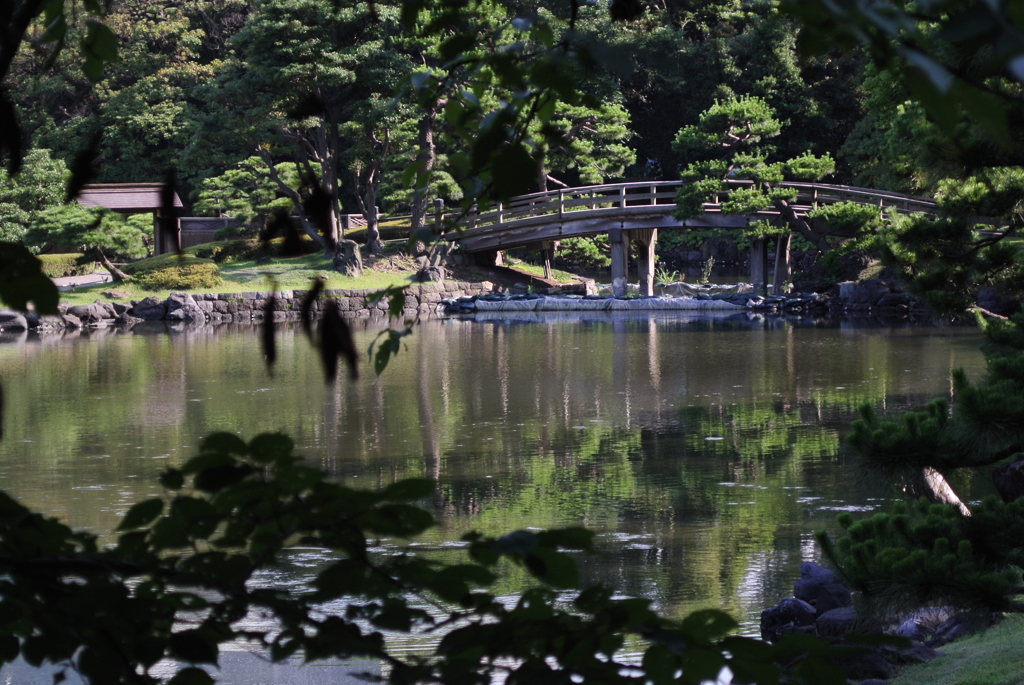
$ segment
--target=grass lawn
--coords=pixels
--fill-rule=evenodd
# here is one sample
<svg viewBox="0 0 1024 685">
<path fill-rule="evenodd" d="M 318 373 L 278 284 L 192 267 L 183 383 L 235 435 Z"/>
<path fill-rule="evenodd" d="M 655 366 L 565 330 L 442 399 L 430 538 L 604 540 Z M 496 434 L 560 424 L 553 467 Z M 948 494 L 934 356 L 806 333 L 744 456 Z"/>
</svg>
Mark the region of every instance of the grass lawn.
<svg viewBox="0 0 1024 685">
<path fill-rule="evenodd" d="M 544 274 L 544 269 L 542 265 L 531 264 L 524 261 L 511 260 L 509 266 L 521 271 L 543 278 Z M 573 283 L 575 279 L 574 275 L 567 272 L 555 269 L 551 269 L 551 273 L 552 279 L 560 283 Z"/>
<path fill-rule="evenodd" d="M 330 260 L 324 259 L 321 253 L 288 258 L 275 258 L 265 264 L 258 264 L 253 260 L 243 260 L 226 262 L 219 265 L 222 282 L 218 287 L 205 288 L 200 291 L 222 293 L 271 290 L 270 277 L 276 280 L 278 289 L 304 289 L 310 287 L 313 278 L 319 275 L 327 281 L 326 287 L 330 289 L 380 289 L 395 285 L 408 284 L 415 271 L 408 259 L 393 255 L 374 260 L 375 269 L 364 269 L 363 277 L 351 278 L 342 275 L 332 269 Z M 151 296 L 166 298 L 172 290 L 150 291 L 129 283 L 106 283 L 99 285 L 77 288 L 73 291 L 64 291 L 60 293 L 61 300 L 73 304 L 88 304 L 98 298 L 105 299 L 99 294 L 107 289 L 128 292 L 129 298 L 138 300 Z"/>
<path fill-rule="evenodd" d="M 1024 682 L 1024 616 L 1010 616 L 1001 623 L 978 635 L 954 642 L 939 649 L 945 656 L 927 664 L 921 664 L 906 668 L 895 678 L 889 681 L 890 685 L 1016 685 Z"/>
</svg>

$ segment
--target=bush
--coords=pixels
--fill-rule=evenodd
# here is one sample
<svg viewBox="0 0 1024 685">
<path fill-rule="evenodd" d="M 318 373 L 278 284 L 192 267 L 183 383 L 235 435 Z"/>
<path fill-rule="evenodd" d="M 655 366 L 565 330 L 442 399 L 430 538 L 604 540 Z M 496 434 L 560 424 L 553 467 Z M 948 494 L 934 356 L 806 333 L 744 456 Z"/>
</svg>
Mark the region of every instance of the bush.
<svg viewBox="0 0 1024 685">
<path fill-rule="evenodd" d="M 382 221 L 378 223 L 378 229 L 382 240 L 389 240 L 408 239 L 410 230 L 410 224 L 408 219 L 401 220 Z M 365 245 L 367 231 L 365 227 L 350 229 L 345 231 L 345 238 Z M 432 220 L 428 219 L 428 225 L 432 224 Z"/>
<path fill-rule="evenodd" d="M 850 202 L 842 202 L 816 208 L 807 213 L 808 219 L 825 221 L 833 233 L 846 237 L 855 236 L 865 231 L 877 229 L 882 223 L 878 207 Z"/>
<path fill-rule="evenodd" d="M 86 258 L 77 253 L 65 253 L 63 254 L 52 254 L 36 255 L 42 263 L 42 272 L 51 279 L 65 277 L 87 275 L 96 270 L 96 263 L 92 259 Z"/>
<path fill-rule="evenodd" d="M 276 238 L 266 243 L 252 238 L 246 239 L 203 244 L 185 249 L 185 254 L 203 259 L 210 259 L 219 264 L 227 262 L 255 260 L 261 257 L 279 257 L 285 238 Z M 321 250 L 320 246 L 308 236 L 300 235 L 297 245 L 293 246 L 298 248 L 299 256 L 316 253 Z"/>
<path fill-rule="evenodd" d="M 202 259 L 209 259 L 219 264 L 239 259 L 244 260 L 256 259 L 261 254 L 261 244 L 256 239 L 245 239 L 203 244 L 184 250 L 185 254 L 191 256 Z"/>
<path fill-rule="evenodd" d="M 212 260 L 186 255 L 167 254 L 143 260 L 126 266 L 124 270 L 134 283 L 147 290 L 179 290 L 192 291 L 216 287 L 220 285 L 219 266 Z"/>
<path fill-rule="evenodd" d="M 606 234 L 601 236 L 569 238 L 561 241 L 557 255 L 559 260 L 569 263 L 577 268 L 586 270 L 604 268 L 610 265 L 611 261 L 606 248 L 602 248 L 599 243 L 607 240 Z"/>
</svg>

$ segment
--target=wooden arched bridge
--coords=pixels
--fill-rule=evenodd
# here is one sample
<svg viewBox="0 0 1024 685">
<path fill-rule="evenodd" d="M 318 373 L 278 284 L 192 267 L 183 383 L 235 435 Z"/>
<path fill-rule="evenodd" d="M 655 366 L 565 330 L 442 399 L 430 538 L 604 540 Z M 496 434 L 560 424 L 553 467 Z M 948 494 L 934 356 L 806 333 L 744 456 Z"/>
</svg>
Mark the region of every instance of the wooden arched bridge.
<svg viewBox="0 0 1024 685">
<path fill-rule="evenodd" d="M 674 230 L 692 228 L 746 228 L 756 221 L 781 219 L 777 209 L 767 209 L 748 216 L 724 214 L 721 209 L 724 195 L 704 204 L 702 215 L 684 220 L 673 218 L 676 191 L 682 186 L 682 181 L 663 181 L 608 184 L 571 188 L 519 196 L 480 212 L 473 212 L 461 218 L 462 229 L 444 234 L 443 239 L 460 245 L 468 252 L 485 254 L 520 246 L 532 246 L 542 251 L 548 264 L 556 242 L 561 239 L 607 233 L 611 244 L 613 291 L 624 295 L 630 240 L 639 243 L 639 264 L 641 292 L 649 294 L 653 286 L 654 248 L 658 230 Z M 935 201 L 924 198 L 864 188 L 813 183 L 785 182 L 780 186 L 796 190 L 796 197 L 789 205 L 800 217 L 815 207 L 842 202 L 851 202 L 878 207 L 880 212 L 892 208 L 901 213 L 937 214 Z M 756 239 L 751 246 L 751 282 L 763 285 L 767 272 L 767 243 Z M 742 187 L 750 182 L 730 182 L 730 187 Z"/>
</svg>

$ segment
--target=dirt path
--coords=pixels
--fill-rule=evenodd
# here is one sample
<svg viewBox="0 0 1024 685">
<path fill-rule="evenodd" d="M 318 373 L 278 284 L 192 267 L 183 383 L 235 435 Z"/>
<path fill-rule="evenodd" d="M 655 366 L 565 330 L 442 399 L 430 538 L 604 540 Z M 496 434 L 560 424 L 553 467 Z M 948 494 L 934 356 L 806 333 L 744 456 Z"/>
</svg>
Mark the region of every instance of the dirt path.
<svg viewBox="0 0 1024 685">
<path fill-rule="evenodd" d="M 72 290 L 76 287 L 87 286 L 113 282 L 110 275 L 107 271 L 98 271 L 91 274 L 79 276 L 64 277 L 53 279 L 54 283 L 58 286 L 58 291 L 65 291 Z"/>
</svg>

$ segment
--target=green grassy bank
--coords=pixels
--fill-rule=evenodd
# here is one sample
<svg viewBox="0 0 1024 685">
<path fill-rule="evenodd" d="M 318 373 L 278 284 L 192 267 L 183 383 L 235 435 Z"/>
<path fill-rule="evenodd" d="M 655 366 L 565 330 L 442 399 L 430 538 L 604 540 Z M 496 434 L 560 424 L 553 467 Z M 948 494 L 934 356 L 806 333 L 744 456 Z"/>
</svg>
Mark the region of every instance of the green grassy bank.
<svg viewBox="0 0 1024 685">
<path fill-rule="evenodd" d="M 331 260 L 324 258 L 321 250 L 308 246 L 308 254 L 296 256 L 279 256 L 280 240 L 265 246 L 251 239 L 200 245 L 184 250 L 181 258 L 174 254 L 163 255 L 142 260 L 123 267 L 132 280 L 77 288 L 60 292 L 60 299 L 71 304 L 88 304 L 101 297 L 102 291 L 120 291 L 126 297 L 106 298 L 115 301 L 140 300 L 151 295 L 162 299 L 175 290 L 197 293 L 226 293 L 269 290 L 274 287 L 284 290 L 307 289 L 316 277 L 324 280 L 328 289 L 378 289 L 410 283 L 419 269 L 415 260 L 404 252 L 405 241 L 386 242 L 384 255 L 365 255 L 363 275 L 355 279 L 334 271 Z M 486 281 L 493 275 L 475 267 L 459 267 L 453 275 L 454 280 Z"/>
<path fill-rule="evenodd" d="M 1012 616 L 983 633 L 954 642 L 938 649 L 945 655 L 930 663 L 911 666 L 901 671 L 897 677 L 889 681 L 891 685 L 1014 685 L 1024 683 L 1024 616 Z"/>
</svg>

